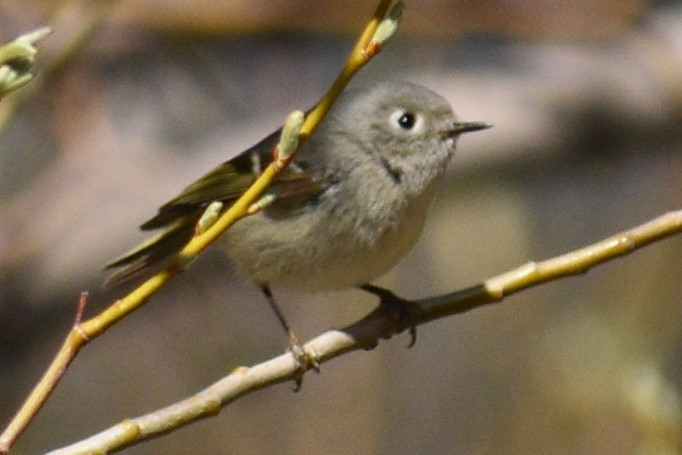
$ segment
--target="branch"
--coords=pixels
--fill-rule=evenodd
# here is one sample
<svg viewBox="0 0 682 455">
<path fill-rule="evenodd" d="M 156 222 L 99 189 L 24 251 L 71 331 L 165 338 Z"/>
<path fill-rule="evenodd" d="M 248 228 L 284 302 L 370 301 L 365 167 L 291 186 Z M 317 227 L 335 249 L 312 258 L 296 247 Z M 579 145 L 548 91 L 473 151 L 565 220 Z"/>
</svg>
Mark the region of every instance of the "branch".
<svg viewBox="0 0 682 455">
<path fill-rule="evenodd" d="M 585 273 L 592 267 L 625 255 L 656 241 L 682 233 L 682 209 L 662 215 L 651 221 L 588 246 L 545 261 L 528 263 L 470 288 L 413 302 L 415 319 L 408 324 L 419 325 L 448 316 L 459 314 L 485 305 L 502 301 L 507 296 L 531 287 L 564 277 Z M 103 453 L 124 448 L 218 413 L 224 407 L 237 399 L 269 386 L 295 379 L 300 367 L 288 353 L 251 367 L 238 367 L 227 376 L 191 397 L 154 412 L 124 421 L 89 438 L 64 448 L 53 451 L 48 455 L 60 455 L 90 453 Z M 341 330 L 330 330 L 309 341 L 304 347 L 321 363 L 352 351 L 373 348 L 381 338 L 389 338 L 406 327 L 396 329 L 394 321 L 378 308 L 359 321 Z"/>
<path fill-rule="evenodd" d="M 0 99 L 6 95 L 22 87 L 34 78 L 33 67 L 37 50 L 37 44 L 51 33 L 51 29 L 47 27 L 46 27 L 27 33 L 0 47 Z"/>
<path fill-rule="evenodd" d="M 0 133 L 3 131 L 16 111 L 39 92 L 40 86 L 64 69 L 88 45 L 93 34 L 97 31 L 108 15 L 109 11 L 116 2 L 112 0 L 107 1 L 95 0 L 83 0 L 77 2 L 73 1 L 63 2 L 63 6 L 57 9 L 49 20 L 52 29 L 56 32 L 44 47 L 43 62 L 40 73 L 40 77 L 26 89 L 3 101 L 0 105 Z"/>
<path fill-rule="evenodd" d="M 402 1 L 391 7 L 392 0 L 381 0 L 372 18 L 367 25 L 337 78 L 323 98 L 301 123 L 295 113 L 292 118 L 298 138 L 283 137 L 275 152 L 275 159 L 245 193 L 219 218 L 208 223 L 209 227 L 198 229 L 195 236 L 170 265 L 153 276 L 123 298 L 115 302 L 98 315 L 74 326 L 43 376 L 8 426 L 0 436 L 0 454 L 6 454 L 38 412 L 81 348 L 90 341 L 103 333 L 114 324 L 143 305 L 171 279 L 193 261 L 195 257 L 211 244 L 226 230 L 239 219 L 258 210 L 258 198 L 291 160 L 296 150 L 314 131 L 353 76 L 381 50 L 382 46 L 396 29 L 402 13 Z M 290 147 L 292 143 L 294 150 L 280 151 L 281 146 Z"/>
</svg>

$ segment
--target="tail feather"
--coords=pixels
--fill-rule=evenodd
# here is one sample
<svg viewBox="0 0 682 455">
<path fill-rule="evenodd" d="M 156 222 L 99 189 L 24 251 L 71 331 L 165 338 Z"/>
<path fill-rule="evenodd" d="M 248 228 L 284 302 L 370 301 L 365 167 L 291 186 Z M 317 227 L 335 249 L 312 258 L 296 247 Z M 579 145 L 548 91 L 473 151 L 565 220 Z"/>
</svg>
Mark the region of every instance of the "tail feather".
<svg viewBox="0 0 682 455">
<path fill-rule="evenodd" d="M 119 258 L 106 265 L 105 269 L 119 268 L 104 281 L 104 289 L 112 289 L 138 278 L 149 276 L 167 266 L 170 262 L 192 238 L 195 231 L 196 217 L 188 216 L 177 221 L 160 234 L 147 240 Z"/>
</svg>

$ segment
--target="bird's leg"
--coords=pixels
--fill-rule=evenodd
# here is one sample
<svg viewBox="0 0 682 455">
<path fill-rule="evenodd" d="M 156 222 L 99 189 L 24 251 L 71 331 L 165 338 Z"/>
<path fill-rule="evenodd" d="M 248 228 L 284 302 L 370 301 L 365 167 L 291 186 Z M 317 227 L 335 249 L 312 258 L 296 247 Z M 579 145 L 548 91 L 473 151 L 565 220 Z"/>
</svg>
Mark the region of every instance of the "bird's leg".
<svg viewBox="0 0 682 455">
<path fill-rule="evenodd" d="M 275 301 L 273 294 L 268 285 L 262 285 L 261 289 L 283 328 L 287 334 L 290 351 L 299 368 L 299 372 L 295 379 L 296 385 L 294 390 L 297 391 L 301 388 L 305 372 L 312 368 L 318 372 L 320 369 L 319 364 L 312 354 L 305 350 L 298 336 L 289 324 L 280 308 Z"/>
<path fill-rule="evenodd" d="M 416 307 L 410 301 L 400 297 L 391 291 L 387 289 L 370 284 L 359 285 L 359 288 L 380 298 L 380 304 L 377 310 L 382 312 L 388 316 L 394 323 L 394 328 L 395 332 L 400 332 L 405 329 L 409 329 L 411 339 L 408 347 L 412 347 L 416 342 L 417 331 L 415 322 L 417 317 Z"/>
</svg>

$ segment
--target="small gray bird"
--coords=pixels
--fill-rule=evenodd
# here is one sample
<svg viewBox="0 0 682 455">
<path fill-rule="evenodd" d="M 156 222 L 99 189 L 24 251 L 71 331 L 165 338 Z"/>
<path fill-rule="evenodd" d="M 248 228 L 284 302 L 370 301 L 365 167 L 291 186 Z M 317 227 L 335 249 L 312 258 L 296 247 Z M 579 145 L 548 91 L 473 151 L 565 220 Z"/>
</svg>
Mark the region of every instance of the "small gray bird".
<svg viewBox="0 0 682 455">
<path fill-rule="evenodd" d="M 266 295 L 291 338 L 292 333 L 274 302 L 269 286 L 311 291 L 331 290 L 357 286 L 382 297 L 382 289 L 368 284 L 390 269 L 408 253 L 420 236 L 428 209 L 434 198 L 437 185 L 454 153 L 457 138 L 460 134 L 490 127 L 486 122 L 459 122 L 447 101 L 427 88 L 405 82 L 382 82 L 363 89 L 345 91 L 317 129 L 301 147 L 291 164 L 279 176 L 268 191 L 276 197 L 273 203 L 257 214 L 242 219 L 227 231 L 221 240 L 226 253 Z M 156 270 L 172 259 L 194 234 L 195 226 L 208 204 L 221 200 L 227 207 L 242 194 L 271 160 L 281 132 L 277 131 L 236 157 L 224 163 L 189 186 L 178 196 L 161 207 L 156 215 L 141 226 L 143 230 L 166 229 L 161 234 L 110 264 L 108 268 L 121 267 L 106 283 L 110 287 Z"/>
</svg>

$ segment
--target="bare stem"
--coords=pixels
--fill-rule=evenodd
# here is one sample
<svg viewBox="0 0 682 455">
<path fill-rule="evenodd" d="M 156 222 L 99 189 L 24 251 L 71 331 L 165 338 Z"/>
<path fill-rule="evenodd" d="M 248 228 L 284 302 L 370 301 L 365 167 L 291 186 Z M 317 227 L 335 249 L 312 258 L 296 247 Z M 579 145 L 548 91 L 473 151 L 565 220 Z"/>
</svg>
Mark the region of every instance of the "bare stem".
<svg viewBox="0 0 682 455">
<path fill-rule="evenodd" d="M 493 277 L 478 285 L 448 294 L 428 298 L 412 302 L 415 307 L 416 320 L 409 322 L 419 325 L 503 300 L 508 295 L 557 279 L 583 273 L 595 266 L 628 254 L 651 243 L 682 233 L 682 209 L 663 215 L 649 222 L 591 245 L 542 262 L 531 262 L 503 274 Z M 223 378 L 193 396 L 142 416 L 126 420 L 99 433 L 72 445 L 53 451 L 48 455 L 60 455 L 90 453 L 109 453 L 160 435 L 217 413 L 231 402 L 269 386 L 295 379 L 299 369 L 291 355 L 284 354 L 251 367 L 239 367 Z M 327 331 L 305 344 L 304 349 L 312 354 L 321 363 L 355 350 L 372 348 L 383 338 L 388 338 L 397 332 L 391 318 L 378 309 L 344 329 Z"/>
</svg>

